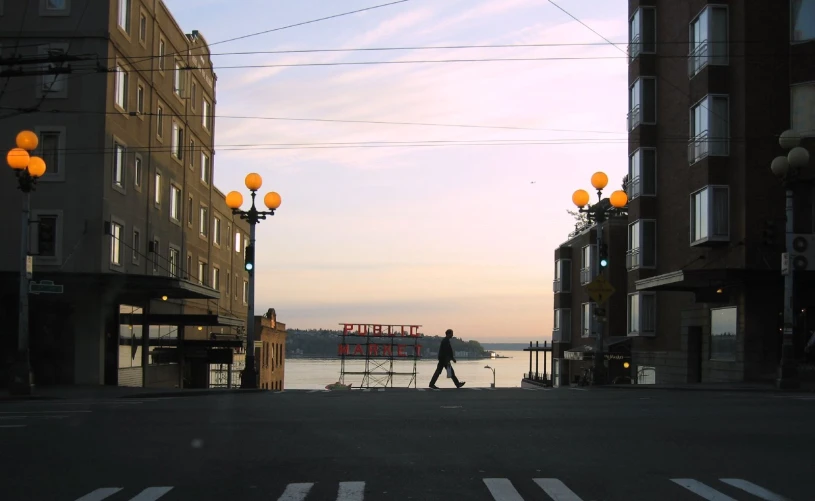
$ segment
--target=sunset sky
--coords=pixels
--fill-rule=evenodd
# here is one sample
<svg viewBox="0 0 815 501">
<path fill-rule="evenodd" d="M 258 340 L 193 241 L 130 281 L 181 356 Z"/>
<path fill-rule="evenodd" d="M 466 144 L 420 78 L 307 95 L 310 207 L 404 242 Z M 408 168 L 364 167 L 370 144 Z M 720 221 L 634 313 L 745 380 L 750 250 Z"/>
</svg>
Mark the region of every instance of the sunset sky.
<svg viewBox="0 0 815 501">
<path fill-rule="evenodd" d="M 256 312 L 275 307 L 279 319 L 292 328 L 336 328 L 343 322 L 422 324 L 427 335 L 454 328 L 458 337 L 488 341 L 523 342 L 551 339 L 553 251 L 573 227 L 571 193 L 578 188 L 589 189 L 591 173 L 604 169 L 616 190 L 627 170 L 625 117 L 627 110 L 627 0 L 556 0 L 557 4 L 619 46 L 612 46 L 546 0 L 411 0 L 399 4 L 212 46 L 217 82 L 215 184 L 223 191 L 242 189 L 245 173 L 258 172 L 264 177 L 262 192 L 277 190 L 284 200 L 276 216 L 258 226 Z M 164 0 L 185 32 L 197 29 L 210 43 L 389 2 L 386 0 L 241 0 Z M 283 64 L 481 59 L 546 58 L 533 61 L 463 62 L 277 67 L 262 67 Z M 492 128 L 276 120 L 272 117 L 488 126 Z M 245 54 L 239 52 L 406 47 L 410 50 Z M 539 47 L 424 49 L 420 46 L 557 44 Z M 538 142 L 532 145 L 507 144 L 520 141 Z M 219 68 L 251 65 L 257 68 Z"/>
</svg>

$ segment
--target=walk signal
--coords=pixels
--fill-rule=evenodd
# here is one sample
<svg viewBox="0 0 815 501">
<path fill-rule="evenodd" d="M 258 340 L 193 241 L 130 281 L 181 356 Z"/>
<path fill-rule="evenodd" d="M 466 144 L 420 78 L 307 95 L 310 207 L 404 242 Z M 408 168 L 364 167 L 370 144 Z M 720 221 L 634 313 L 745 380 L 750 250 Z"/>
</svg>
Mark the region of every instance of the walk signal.
<svg viewBox="0 0 815 501">
<path fill-rule="evenodd" d="M 254 261 L 255 255 L 254 250 L 254 246 L 250 245 L 245 248 L 245 270 L 252 271 L 254 267 Z"/>
<path fill-rule="evenodd" d="M 608 248 L 607 244 L 602 244 L 599 249 L 600 258 L 599 263 L 601 271 L 608 267 L 609 260 L 608 257 Z"/>
</svg>

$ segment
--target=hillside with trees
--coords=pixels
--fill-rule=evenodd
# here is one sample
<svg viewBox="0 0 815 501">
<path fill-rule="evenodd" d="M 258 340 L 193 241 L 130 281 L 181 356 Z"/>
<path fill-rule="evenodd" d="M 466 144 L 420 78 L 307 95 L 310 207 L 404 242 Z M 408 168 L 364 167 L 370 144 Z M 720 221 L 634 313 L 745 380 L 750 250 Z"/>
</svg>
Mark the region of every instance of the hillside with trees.
<svg viewBox="0 0 815 501">
<path fill-rule="evenodd" d="M 338 347 L 341 342 L 342 330 L 314 329 L 303 330 L 290 328 L 287 329 L 286 356 L 292 358 L 333 358 L 338 356 Z M 479 342 L 474 340 L 465 341 L 454 337 L 452 341 L 452 346 L 455 352 L 467 352 L 470 358 L 489 357 L 488 353 Z M 442 336 L 425 336 L 420 338 L 418 343 L 422 348 L 422 358 L 435 358 L 442 340 Z M 365 343 L 365 338 L 352 338 L 347 338 L 348 344 Z M 401 343 L 413 343 L 412 338 L 397 336 Z M 376 343 L 386 344 L 387 338 L 376 338 Z"/>
</svg>

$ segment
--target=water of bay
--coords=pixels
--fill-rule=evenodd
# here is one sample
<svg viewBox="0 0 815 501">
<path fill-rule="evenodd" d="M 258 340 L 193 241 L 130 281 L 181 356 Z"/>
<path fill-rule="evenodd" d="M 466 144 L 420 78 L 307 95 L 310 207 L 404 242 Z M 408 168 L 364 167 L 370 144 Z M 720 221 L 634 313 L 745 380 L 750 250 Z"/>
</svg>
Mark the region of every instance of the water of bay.
<svg viewBox="0 0 815 501">
<path fill-rule="evenodd" d="M 498 354 L 509 358 L 479 359 L 458 359 L 454 369 L 459 380 L 466 381 L 468 387 L 489 387 L 493 381 L 493 372 L 484 366 L 489 366 L 495 369 L 495 377 L 496 387 L 519 387 L 524 374 L 529 371 L 529 353 L 521 351 L 502 351 Z M 326 385 L 339 381 L 341 364 L 339 358 L 323 359 L 306 359 L 288 358 L 285 363 L 285 389 L 324 389 Z M 417 361 L 417 387 L 426 389 L 436 367 L 438 360 L 428 358 Z M 412 372 L 413 360 L 395 360 L 393 372 Z M 546 372 L 551 374 L 551 359 L 548 354 L 539 353 L 538 372 L 544 373 L 544 356 L 546 356 Z M 364 361 L 350 361 L 346 360 L 346 370 L 364 371 Z M 407 387 L 411 376 L 394 376 L 393 387 Z M 344 382 L 358 387 L 362 381 L 362 375 L 347 375 Z M 453 383 L 443 372 L 437 383 L 438 387 L 453 387 Z M 533 353 L 532 371 L 535 372 L 535 361 Z"/>
</svg>

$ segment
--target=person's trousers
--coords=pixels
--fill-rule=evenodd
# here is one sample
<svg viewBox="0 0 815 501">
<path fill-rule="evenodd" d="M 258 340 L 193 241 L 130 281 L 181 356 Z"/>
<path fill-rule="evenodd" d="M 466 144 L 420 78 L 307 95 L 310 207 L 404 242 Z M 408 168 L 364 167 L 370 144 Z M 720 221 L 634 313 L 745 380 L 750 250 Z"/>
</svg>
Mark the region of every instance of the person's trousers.
<svg viewBox="0 0 815 501">
<path fill-rule="evenodd" d="M 450 362 L 451 361 L 443 361 L 439 360 L 436 370 L 429 384 L 434 386 L 438 379 L 441 374 L 445 369 Z M 456 376 L 454 371 L 451 366 L 452 377 L 451 379 L 457 387 L 459 385 L 459 381 Z"/>
</svg>

